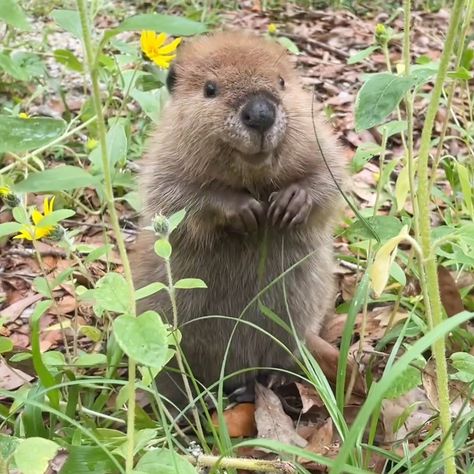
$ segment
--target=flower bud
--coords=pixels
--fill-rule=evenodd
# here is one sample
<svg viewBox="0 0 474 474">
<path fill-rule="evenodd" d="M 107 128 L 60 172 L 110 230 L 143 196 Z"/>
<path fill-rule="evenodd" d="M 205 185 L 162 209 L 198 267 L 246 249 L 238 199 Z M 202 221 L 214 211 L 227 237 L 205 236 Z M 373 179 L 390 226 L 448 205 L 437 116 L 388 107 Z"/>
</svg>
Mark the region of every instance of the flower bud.
<svg viewBox="0 0 474 474">
<path fill-rule="evenodd" d="M 157 236 L 161 238 L 167 238 L 169 234 L 170 228 L 169 222 L 167 218 L 161 214 L 156 214 L 152 222 L 152 225 L 153 229 Z"/>
<path fill-rule="evenodd" d="M 376 25 L 374 37 L 375 37 L 375 42 L 380 46 L 386 45 L 389 42 L 390 38 L 390 31 L 382 24 L 380 23 Z"/>
<path fill-rule="evenodd" d="M 64 238 L 65 234 L 65 230 L 62 226 L 58 225 L 54 227 L 54 228 L 47 236 L 47 238 L 53 241 L 60 241 Z"/>
</svg>

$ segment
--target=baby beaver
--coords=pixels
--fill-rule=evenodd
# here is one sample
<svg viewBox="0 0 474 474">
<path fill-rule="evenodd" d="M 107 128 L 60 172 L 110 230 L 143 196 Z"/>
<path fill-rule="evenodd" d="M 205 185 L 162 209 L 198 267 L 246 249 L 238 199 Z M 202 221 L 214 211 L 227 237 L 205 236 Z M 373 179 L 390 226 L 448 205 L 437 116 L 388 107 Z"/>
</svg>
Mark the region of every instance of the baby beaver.
<svg viewBox="0 0 474 474">
<path fill-rule="evenodd" d="M 290 326 L 291 320 L 301 340 L 309 332 L 317 333 L 333 301 L 333 266 L 332 237 L 333 223 L 341 206 L 337 187 L 321 155 L 313 126 L 333 176 L 341 184 L 344 178 L 344 160 L 335 138 L 319 118 L 312 121 L 312 96 L 303 90 L 283 48 L 273 41 L 242 33 L 221 32 L 191 40 L 182 46 L 169 73 L 167 84 L 171 97 L 163 112 L 161 122 L 149 143 L 141 177 L 141 191 L 144 201 L 142 223 L 147 226 L 156 214 L 169 215 L 182 209 L 187 211 L 184 221 L 171 236 L 173 251 L 171 262 L 174 280 L 191 277 L 204 279 L 209 289 L 177 290 L 177 305 L 182 338 L 181 347 L 196 379 L 206 388 L 218 380 L 224 355 L 237 320 L 218 316 L 241 318 L 232 339 L 225 370 L 226 374 L 253 368 L 292 368 L 292 358 L 275 339 L 292 351 L 296 348 L 295 336 L 261 311 L 263 304 Z M 155 237 L 150 231 L 143 231 L 139 236 L 134 264 L 137 288 L 155 281 L 167 282 L 163 261 L 152 253 Z M 158 378 L 158 390 L 180 407 L 185 402 L 180 378 L 175 371 L 167 371 Z M 161 292 L 144 301 L 139 310 L 154 309 L 171 322 L 171 307 L 168 294 Z M 256 372 L 248 370 L 226 380 L 224 387 L 227 392 L 252 383 Z M 301 261 L 257 298 L 257 294 L 286 270 Z"/>
</svg>

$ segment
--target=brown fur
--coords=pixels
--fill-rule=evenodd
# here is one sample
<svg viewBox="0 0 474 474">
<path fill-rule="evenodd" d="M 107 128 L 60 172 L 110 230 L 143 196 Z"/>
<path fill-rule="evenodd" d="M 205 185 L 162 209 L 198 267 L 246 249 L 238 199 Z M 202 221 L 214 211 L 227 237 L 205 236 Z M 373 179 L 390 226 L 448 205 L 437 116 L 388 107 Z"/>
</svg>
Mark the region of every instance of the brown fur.
<svg viewBox="0 0 474 474">
<path fill-rule="evenodd" d="M 271 41 L 240 33 L 219 33 L 192 40 L 180 48 L 175 65 L 176 85 L 158 128 L 151 139 L 143 165 L 141 191 L 144 198 L 143 225 L 148 225 L 156 213 L 168 215 L 184 208 L 188 211 L 185 220 L 172 235 L 173 252 L 172 263 L 174 281 L 188 277 L 203 278 L 209 289 L 177 290 L 178 312 L 183 336 L 182 348 L 196 378 L 207 387 L 218 380 L 225 349 L 235 324 L 232 320 L 199 317 L 211 315 L 238 317 L 259 290 L 305 256 L 312 255 L 262 295 L 262 302 L 286 322 L 291 318 L 301 338 L 308 330 L 317 333 L 333 300 L 332 255 L 332 233 L 334 217 L 340 208 L 340 196 L 318 150 L 311 117 L 311 95 L 303 91 L 283 48 Z M 252 142 L 237 125 L 226 126 L 251 93 L 263 91 L 277 100 L 281 122 L 275 136 L 278 143 L 269 144 L 263 160 Z M 240 324 L 233 338 L 225 373 L 253 367 L 291 367 L 290 358 L 269 336 L 246 324 Z M 307 220 L 299 226 L 281 229 L 266 217 L 256 231 L 244 235 L 228 231 L 234 221 L 250 207 L 260 214 L 267 212 L 270 195 L 280 207 L 284 202 L 283 193 L 291 186 L 300 191 L 309 213 Z M 167 282 L 160 258 L 153 255 L 152 246 L 156 237 L 148 230 L 139 235 L 134 266 L 137 288 L 154 281 Z M 337 180 L 342 183 L 344 175 L 343 159 L 335 139 L 324 123 L 316 117 L 316 130 L 326 158 Z M 295 347 L 294 337 L 263 315 L 254 303 L 242 317 L 276 337 L 292 351 Z M 155 309 L 164 317 L 170 318 L 170 303 L 166 294 L 160 293 L 145 302 L 139 309 Z M 180 405 L 179 389 L 169 380 L 160 378 L 158 388 Z M 263 283 L 258 280 L 258 268 L 265 232 L 267 253 Z M 207 80 L 216 81 L 220 93 L 214 98 L 204 97 L 203 88 Z M 230 390 L 251 378 L 250 372 L 231 379 L 225 386 Z M 286 82 L 283 90 L 279 85 L 279 76 Z M 285 285 L 288 309 L 285 302 L 282 280 Z"/>
</svg>

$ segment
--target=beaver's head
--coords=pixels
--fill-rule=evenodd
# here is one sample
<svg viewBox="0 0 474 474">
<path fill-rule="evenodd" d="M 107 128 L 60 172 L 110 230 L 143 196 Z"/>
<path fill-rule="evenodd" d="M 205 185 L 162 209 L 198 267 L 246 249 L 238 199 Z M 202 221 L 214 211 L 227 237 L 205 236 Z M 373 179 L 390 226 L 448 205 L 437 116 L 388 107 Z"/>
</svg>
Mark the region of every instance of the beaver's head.
<svg viewBox="0 0 474 474">
<path fill-rule="evenodd" d="M 300 87 L 284 48 L 272 41 L 248 34 L 224 32 L 197 38 L 190 41 L 179 50 L 177 59 L 170 70 L 167 83 L 172 96 L 172 102 L 181 112 L 181 125 L 189 129 L 189 140 L 195 143 L 199 140 L 223 144 L 247 163 L 258 165 L 266 162 L 282 141 L 286 133 L 291 105 L 291 90 Z"/>
</svg>

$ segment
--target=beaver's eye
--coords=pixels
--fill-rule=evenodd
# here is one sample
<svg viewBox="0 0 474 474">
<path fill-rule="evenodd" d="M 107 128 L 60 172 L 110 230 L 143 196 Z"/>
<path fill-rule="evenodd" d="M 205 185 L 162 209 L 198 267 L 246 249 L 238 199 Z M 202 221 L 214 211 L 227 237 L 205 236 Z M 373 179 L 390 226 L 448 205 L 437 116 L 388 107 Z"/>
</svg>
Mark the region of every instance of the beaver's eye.
<svg viewBox="0 0 474 474">
<path fill-rule="evenodd" d="M 279 84 L 282 89 L 286 88 L 285 87 L 285 83 L 284 79 L 280 76 L 279 77 Z"/>
<path fill-rule="evenodd" d="M 204 86 L 204 93 L 205 97 L 210 98 L 212 98 L 216 96 L 217 94 L 217 86 L 214 82 L 210 81 L 207 81 Z"/>
</svg>

